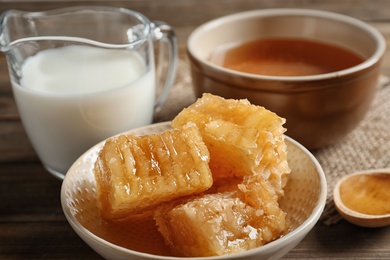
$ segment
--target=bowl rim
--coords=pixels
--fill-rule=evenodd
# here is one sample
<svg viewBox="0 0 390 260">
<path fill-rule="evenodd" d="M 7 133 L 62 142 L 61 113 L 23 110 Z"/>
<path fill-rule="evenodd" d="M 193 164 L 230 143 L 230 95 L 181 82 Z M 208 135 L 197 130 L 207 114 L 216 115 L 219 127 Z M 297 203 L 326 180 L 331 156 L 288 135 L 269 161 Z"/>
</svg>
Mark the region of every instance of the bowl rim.
<svg viewBox="0 0 390 260">
<path fill-rule="evenodd" d="M 382 58 L 386 49 L 386 43 L 385 39 L 379 30 L 365 22 L 356 18 L 338 13 L 326 11 L 310 9 L 290 8 L 273 8 L 269 9 L 262 9 L 246 11 L 232 14 L 213 19 L 199 26 L 189 34 L 186 45 L 188 54 L 199 63 L 220 73 L 237 76 L 254 80 L 282 81 L 291 82 L 301 81 L 301 82 L 325 80 L 349 75 L 369 68 L 379 62 Z M 346 69 L 328 73 L 304 76 L 274 76 L 254 74 L 232 70 L 213 63 L 201 57 L 196 50 L 198 48 L 193 43 L 196 37 L 205 30 L 209 30 L 229 21 L 230 22 L 245 19 L 251 19 L 257 17 L 268 17 L 287 16 L 302 16 L 323 18 L 349 24 L 359 28 L 363 30 L 375 40 L 377 47 L 372 55 L 361 63 L 352 67 Z"/>
<path fill-rule="evenodd" d="M 297 244 L 302 240 L 319 219 L 325 207 L 327 196 L 327 183 L 325 174 L 320 164 L 313 154 L 306 148 L 298 142 L 288 136 L 285 136 L 287 143 L 296 147 L 307 155 L 316 169 L 319 179 L 321 188 L 316 205 L 311 213 L 305 221 L 295 229 L 284 236 L 281 237 L 262 246 L 248 250 L 247 251 L 228 255 L 205 257 L 183 257 L 163 256 L 146 253 L 133 250 L 114 244 L 99 237 L 83 226 L 74 216 L 68 206 L 66 191 L 67 193 L 68 180 L 73 174 L 66 174 L 61 187 L 60 198 L 63 212 L 70 225 L 75 231 L 91 248 L 96 249 L 88 242 L 93 241 L 106 248 L 110 248 L 123 254 L 134 255 L 138 257 L 141 257 L 159 260 L 167 260 L 171 259 L 176 260 L 190 259 L 197 260 L 211 260 L 234 259 L 244 259 L 247 257 L 255 255 L 262 251 L 265 251 L 269 248 L 280 246 L 290 239 L 293 239 L 296 235 L 299 240 Z M 166 121 L 149 125 L 124 132 L 125 133 L 137 132 L 150 127 L 164 127 L 170 125 L 170 121 Z M 89 149 L 82 155 L 76 161 L 70 168 L 74 168 L 77 162 L 103 145 L 105 139 Z"/>
</svg>

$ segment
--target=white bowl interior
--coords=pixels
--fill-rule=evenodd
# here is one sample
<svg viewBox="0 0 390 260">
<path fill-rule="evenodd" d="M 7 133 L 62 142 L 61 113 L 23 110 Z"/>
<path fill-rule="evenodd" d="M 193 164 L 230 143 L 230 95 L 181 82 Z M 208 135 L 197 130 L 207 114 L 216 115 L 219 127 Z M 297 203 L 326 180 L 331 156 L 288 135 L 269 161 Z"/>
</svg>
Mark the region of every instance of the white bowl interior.
<svg viewBox="0 0 390 260">
<path fill-rule="evenodd" d="M 172 259 L 169 255 L 169 250 L 165 245 L 161 236 L 157 230 L 153 221 L 140 220 L 135 222 L 113 223 L 107 223 L 100 218 L 99 210 L 97 204 L 96 184 L 93 172 L 93 165 L 103 141 L 89 150 L 76 161 L 67 173 L 62 185 L 61 196 L 61 202 L 65 215 L 72 227 L 84 241 L 105 258 L 110 259 L 124 259 L 131 256 L 135 259 Z M 283 237 L 264 246 L 233 256 L 203 258 L 199 259 L 227 259 L 231 257 L 247 259 L 262 257 L 262 259 L 276 259 L 280 258 L 299 243 L 315 224 L 323 211 L 326 198 L 326 179 L 321 167 L 313 155 L 298 143 L 290 138 L 286 137 L 286 141 L 288 148 L 288 159 L 292 172 L 285 190 L 285 196 L 280 202 L 281 207 L 286 211 L 290 225 L 290 232 Z M 166 122 L 130 131 L 133 134 L 141 135 L 160 132 L 170 128 L 170 123 Z"/>
</svg>

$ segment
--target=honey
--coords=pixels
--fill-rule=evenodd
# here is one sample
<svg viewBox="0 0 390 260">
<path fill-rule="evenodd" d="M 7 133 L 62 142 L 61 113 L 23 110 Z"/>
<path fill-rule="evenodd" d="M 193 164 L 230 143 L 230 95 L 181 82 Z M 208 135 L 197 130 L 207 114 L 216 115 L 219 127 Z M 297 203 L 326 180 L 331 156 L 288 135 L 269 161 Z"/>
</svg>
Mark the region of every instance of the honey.
<svg viewBox="0 0 390 260">
<path fill-rule="evenodd" d="M 166 245 L 152 218 L 146 218 L 133 220 L 115 221 L 108 221 L 103 219 L 98 208 L 98 198 L 96 193 L 90 189 L 85 188 L 78 191 L 81 192 L 77 195 L 78 199 L 75 203 L 76 212 L 75 216 L 82 226 L 97 236 L 113 244 L 132 250 L 145 253 L 163 256 L 172 256 L 170 249 Z"/>
<path fill-rule="evenodd" d="M 340 197 L 346 207 L 357 212 L 370 215 L 379 215 L 390 214 L 390 174 L 369 174 L 365 175 L 353 175 L 340 185 Z"/>
<path fill-rule="evenodd" d="M 214 63 L 222 66 L 226 68 L 242 72 L 273 76 L 303 76 L 323 74 L 343 70 L 357 65 L 363 62 L 363 58 L 348 49 L 334 45 L 317 41 L 295 38 L 269 38 L 265 39 L 258 39 L 233 46 L 229 45 L 219 47 L 212 53 L 209 60 Z"/>
</svg>

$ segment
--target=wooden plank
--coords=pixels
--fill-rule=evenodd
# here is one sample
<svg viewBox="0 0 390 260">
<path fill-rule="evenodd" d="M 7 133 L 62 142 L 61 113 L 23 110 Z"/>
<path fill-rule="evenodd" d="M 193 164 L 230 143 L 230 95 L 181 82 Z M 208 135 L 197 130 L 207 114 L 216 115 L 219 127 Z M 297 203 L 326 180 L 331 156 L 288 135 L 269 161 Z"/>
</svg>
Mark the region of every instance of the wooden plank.
<svg viewBox="0 0 390 260">
<path fill-rule="evenodd" d="M 22 125 L 20 121 L 0 121 L 0 162 L 16 162 L 20 163 L 24 162 L 39 161 L 29 141 Z"/>
<path fill-rule="evenodd" d="M 82 241 L 71 228 L 67 222 L 41 222 L 11 223 L 0 223 L 0 248 L 0 259 L 86 259 L 103 259 Z"/>
<path fill-rule="evenodd" d="M 0 1 L 0 11 L 11 9 L 17 9 L 33 11 L 40 11 L 72 6 L 95 5 L 101 5 L 127 8 L 141 12 L 153 19 L 160 19 L 175 25 L 194 25 L 199 24 L 216 17 L 240 11 L 267 8 L 306 8 L 333 11 L 353 16 L 365 20 L 376 20 L 389 19 L 390 5 L 390 1 L 384 0 L 354 0 L 356 1 L 346 0 L 306 1 L 296 0 L 276 0 L 272 1 L 266 0 L 260 0 L 256 1 L 248 0 L 185 0 L 187 1 L 177 0 L 164 1 L 158 0 L 144 0 L 102 1 L 90 0 L 78 1 L 74 0 L 62 1 L 57 0 L 45 1 L 20 0 L 16 1 L 3 1 Z"/>
</svg>

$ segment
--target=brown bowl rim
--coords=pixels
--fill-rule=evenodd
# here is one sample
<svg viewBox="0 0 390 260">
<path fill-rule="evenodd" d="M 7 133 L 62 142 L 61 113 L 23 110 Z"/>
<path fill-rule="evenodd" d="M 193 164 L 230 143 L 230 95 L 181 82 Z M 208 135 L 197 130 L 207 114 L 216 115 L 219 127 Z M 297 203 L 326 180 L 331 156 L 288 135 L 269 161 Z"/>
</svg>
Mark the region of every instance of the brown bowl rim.
<svg viewBox="0 0 390 260">
<path fill-rule="evenodd" d="M 317 81 L 336 78 L 349 75 L 369 68 L 380 62 L 386 50 L 386 42 L 382 34 L 374 27 L 356 18 L 334 12 L 306 9 L 299 9 L 293 8 L 289 9 L 283 8 L 276 8 L 274 9 L 264 9 L 254 10 L 236 13 L 220 17 L 209 21 L 196 28 L 190 35 L 187 41 L 187 52 L 191 59 L 195 60 L 200 64 L 221 74 L 238 76 L 250 80 L 265 80 L 272 81 L 299 82 Z M 349 24 L 362 29 L 376 41 L 377 47 L 373 54 L 363 62 L 350 68 L 334 72 L 322 74 L 306 76 L 268 76 L 235 71 L 212 63 L 196 54 L 196 47 L 192 43 L 200 32 L 216 26 L 230 20 L 236 20 L 248 19 L 259 16 L 267 17 L 274 16 L 287 16 L 303 16 L 323 18 Z"/>
</svg>

